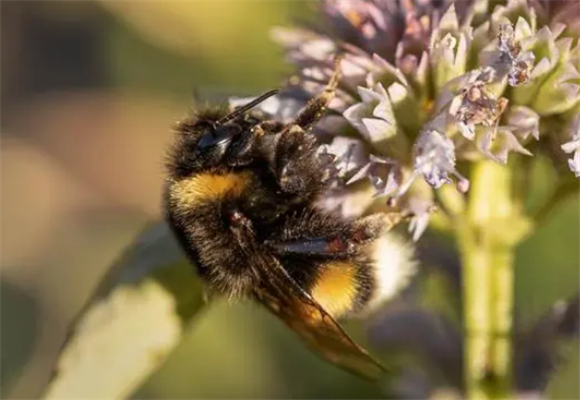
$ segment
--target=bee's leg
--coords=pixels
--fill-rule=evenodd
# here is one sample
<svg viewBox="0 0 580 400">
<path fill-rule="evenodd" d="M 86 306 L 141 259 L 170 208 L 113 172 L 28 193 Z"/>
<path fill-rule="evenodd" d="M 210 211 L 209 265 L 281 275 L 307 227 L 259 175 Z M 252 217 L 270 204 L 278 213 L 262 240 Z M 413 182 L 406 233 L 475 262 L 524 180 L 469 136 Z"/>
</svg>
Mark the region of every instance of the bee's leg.
<svg viewBox="0 0 580 400">
<path fill-rule="evenodd" d="M 387 212 L 379 212 L 358 219 L 354 222 L 355 236 L 360 236 L 355 232 L 360 232 L 361 238 L 372 239 L 377 237 L 384 232 L 391 230 L 394 227 L 401 222 L 409 220 L 412 216 L 412 214 L 398 211 L 389 211 Z"/>
<path fill-rule="evenodd" d="M 300 212 L 287 215 L 280 222 L 280 228 L 271 234 L 264 243 L 268 248 L 280 256 L 306 255 L 335 258 L 348 256 L 353 250 L 350 244 L 351 236 L 350 232 L 354 230 L 351 222 L 337 218 L 333 218 L 333 215 L 312 207 L 307 207 Z"/>
<path fill-rule="evenodd" d="M 323 177 L 323 169 L 320 164 L 317 154 L 318 144 L 315 137 L 307 133 L 298 124 L 287 128 L 280 136 L 276 143 L 273 162 L 274 170 L 278 183 L 282 191 L 286 193 L 306 200 L 311 198 L 320 192 L 324 188 Z"/>
<path fill-rule="evenodd" d="M 275 123 L 272 121 L 265 121 L 242 133 L 241 133 L 229 147 L 226 156 L 226 161 L 227 165 L 240 167 L 250 165 L 258 158 L 263 158 L 265 151 L 267 150 L 263 144 L 263 137 L 272 132 L 273 128 L 279 127 L 275 124 L 282 125 L 279 123 Z"/>
<path fill-rule="evenodd" d="M 324 112 L 335 95 L 340 78 L 340 63 L 342 58 L 340 56 L 335 59 L 335 69 L 327 85 L 322 93 L 309 101 L 305 107 L 290 125 L 297 125 L 306 131 L 310 130 L 322 117 Z"/>
<path fill-rule="evenodd" d="M 347 240 L 339 236 L 333 237 L 307 238 L 294 240 L 280 241 L 267 240 L 263 243 L 277 254 L 282 256 L 295 255 L 328 256 L 347 256 L 351 249 Z"/>
<path fill-rule="evenodd" d="M 289 219 L 281 230 L 281 234 L 263 242 L 280 256 L 295 255 L 336 256 L 346 256 L 355 252 L 359 247 L 375 240 L 405 218 L 402 213 L 377 213 L 360 218 L 355 221 L 342 224 L 329 223 L 328 213 L 316 212 L 309 211 Z"/>
<path fill-rule="evenodd" d="M 265 120 L 254 126 L 240 135 L 230 147 L 226 156 L 226 163 L 231 166 L 247 166 L 257 160 L 267 160 L 271 162 L 274 158 L 275 147 L 276 141 L 275 134 L 279 134 L 286 126 L 279 121 Z"/>
<path fill-rule="evenodd" d="M 253 129 L 255 134 L 259 137 L 269 134 L 273 134 L 281 132 L 285 126 L 282 122 L 273 120 L 265 120 L 261 122 Z"/>
<path fill-rule="evenodd" d="M 254 133 L 249 130 L 244 132 L 238 137 L 235 140 L 229 147 L 225 156 L 225 162 L 227 165 L 237 167 L 250 165 L 255 160 L 256 137 Z"/>
<path fill-rule="evenodd" d="M 333 256 L 345 256 L 357 250 L 358 246 L 375 240 L 405 218 L 402 213 L 378 213 L 360 218 L 350 224 L 341 226 L 328 224 L 327 214 L 309 212 L 298 216 L 285 225 L 283 231 L 289 238 L 278 238 L 265 241 L 266 245 L 280 255 L 300 255 Z"/>
</svg>

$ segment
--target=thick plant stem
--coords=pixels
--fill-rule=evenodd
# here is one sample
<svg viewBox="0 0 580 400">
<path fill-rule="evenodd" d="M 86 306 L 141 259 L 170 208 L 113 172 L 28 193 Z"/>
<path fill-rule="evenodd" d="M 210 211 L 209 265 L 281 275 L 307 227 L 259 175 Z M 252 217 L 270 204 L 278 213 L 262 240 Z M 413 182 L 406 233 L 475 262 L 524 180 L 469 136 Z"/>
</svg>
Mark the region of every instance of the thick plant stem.
<svg viewBox="0 0 580 400">
<path fill-rule="evenodd" d="M 464 271 L 464 284 L 465 362 L 465 378 L 468 399 L 482 399 L 511 398 L 512 368 L 511 362 L 512 354 L 511 338 L 513 299 L 513 253 L 516 240 L 508 233 L 517 219 L 517 213 L 513 204 L 510 191 L 511 182 L 509 169 L 490 161 L 482 161 L 475 165 L 472 177 L 472 186 L 466 211 L 458 221 L 457 232 Z"/>
<path fill-rule="evenodd" d="M 512 380 L 512 349 L 513 301 L 514 276 L 513 257 L 514 249 L 510 246 L 499 245 L 492 249 L 492 280 L 491 285 L 492 293 L 491 303 L 492 323 L 493 329 L 491 341 L 491 363 L 493 375 L 497 378 L 492 388 L 496 398 L 511 398 Z"/>
<path fill-rule="evenodd" d="M 467 399 L 486 399 L 490 398 L 486 393 L 486 389 L 483 384 L 485 375 L 488 368 L 491 345 L 490 341 L 491 335 L 491 324 L 490 297 L 491 275 L 488 267 L 490 263 L 486 248 L 478 245 L 473 234 L 468 227 L 460 231 L 461 252 L 464 282 L 463 293 L 465 336 L 465 360 L 464 364 Z"/>
</svg>

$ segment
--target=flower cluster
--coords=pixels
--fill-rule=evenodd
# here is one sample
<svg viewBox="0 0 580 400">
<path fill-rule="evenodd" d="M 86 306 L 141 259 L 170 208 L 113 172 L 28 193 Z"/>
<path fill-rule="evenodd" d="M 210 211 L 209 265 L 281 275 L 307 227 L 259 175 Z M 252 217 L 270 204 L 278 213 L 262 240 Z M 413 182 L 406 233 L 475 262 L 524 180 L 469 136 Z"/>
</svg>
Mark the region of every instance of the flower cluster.
<svg viewBox="0 0 580 400">
<path fill-rule="evenodd" d="M 469 178 L 467 162 L 486 158 L 505 164 L 512 153 L 529 156 L 545 149 L 557 147 L 559 151 L 546 152 L 558 164 L 568 165 L 576 177 L 580 176 L 580 72 L 580 46 L 576 26 L 572 19 L 574 2 L 552 3 L 546 0 L 510 0 L 491 9 L 490 1 L 478 0 L 457 2 L 445 1 L 411 0 L 396 2 L 376 0 L 323 0 L 320 7 L 321 23 L 315 28 L 276 28 L 274 38 L 285 48 L 288 60 L 297 67 L 285 101 L 296 101 L 319 93 L 334 70 L 333 61 L 340 53 L 342 78 L 336 98 L 330 105 L 333 110 L 316 129 L 320 138 L 327 143 L 320 155 L 330 161 L 328 178 L 335 182 L 333 196 L 343 197 L 362 181 L 372 190 L 367 206 L 379 202 L 415 212 L 414 237 L 418 238 L 427 224 L 428 212 L 437 201 L 433 191 L 453 182 L 461 193 L 469 190 Z"/>
</svg>

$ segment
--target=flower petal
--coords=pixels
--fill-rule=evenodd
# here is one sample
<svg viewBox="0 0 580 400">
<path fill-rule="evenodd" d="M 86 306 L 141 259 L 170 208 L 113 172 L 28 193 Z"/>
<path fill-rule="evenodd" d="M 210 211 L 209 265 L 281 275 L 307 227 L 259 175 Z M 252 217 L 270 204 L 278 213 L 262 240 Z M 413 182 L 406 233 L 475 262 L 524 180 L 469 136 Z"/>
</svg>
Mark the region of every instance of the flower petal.
<svg viewBox="0 0 580 400">
<path fill-rule="evenodd" d="M 513 151 L 526 155 L 531 156 L 532 154 L 520 144 L 515 135 L 511 131 L 503 127 L 498 129 L 494 135 L 493 128 L 487 128 L 479 135 L 478 146 L 480 151 L 489 158 L 494 160 L 499 163 L 506 164 L 510 152 Z"/>
<path fill-rule="evenodd" d="M 362 122 L 362 119 L 364 116 L 369 114 L 368 106 L 362 102 L 357 104 L 353 105 L 344 111 L 343 115 L 348 122 L 360 132 L 364 134 L 365 136 L 368 135 L 366 128 Z"/>
<path fill-rule="evenodd" d="M 380 143 L 392 137 L 396 134 L 396 127 L 392 123 L 380 119 L 372 118 L 363 118 L 362 122 L 366 129 L 368 135 L 367 138 L 371 143 L 376 144 Z"/>
<path fill-rule="evenodd" d="M 438 26 L 438 30 L 442 32 L 456 32 L 459 28 L 459 24 L 454 4 L 452 4 L 445 13 L 441 19 Z"/>
<path fill-rule="evenodd" d="M 574 154 L 573 158 L 569 159 L 568 161 L 568 165 L 570 169 L 574 174 L 576 178 L 580 178 L 580 151 L 576 151 Z"/>
<path fill-rule="evenodd" d="M 530 135 L 539 141 L 539 129 L 540 117 L 535 111 L 530 108 L 523 106 L 513 106 L 508 109 L 506 118 L 507 124 L 518 137 L 524 140 Z"/>
<path fill-rule="evenodd" d="M 329 145 L 326 146 L 325 151 L 330 154 L 334 154 L 336 157 L 334 164 L 339 171 L 338 176 L 345 179 L 368 163 L 368 156 L 361 141 L 352 138 L 348 138 L 340 136 L 336 136 Z"/>
</svg>

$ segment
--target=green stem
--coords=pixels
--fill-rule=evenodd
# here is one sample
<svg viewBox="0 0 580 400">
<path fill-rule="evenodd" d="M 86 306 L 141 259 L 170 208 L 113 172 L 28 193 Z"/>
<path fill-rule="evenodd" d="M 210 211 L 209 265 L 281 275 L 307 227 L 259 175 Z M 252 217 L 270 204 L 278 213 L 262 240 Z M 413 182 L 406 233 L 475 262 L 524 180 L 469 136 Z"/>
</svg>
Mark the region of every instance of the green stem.
<svg viewBox="0 0 580 400">
<path fill-rule="evenodd" d="M 510 398 L 512 379 L 512 350 L 511 339 L 513 300 L 513 255 L 518 239 L 508 233 L 517 229 L 518 213 L 511 196 L 511 176 L 508 168 L 489 161 L 482 161 L 474 166 L 471 189 L 465 213 L 459 218 L 456 226 L 464 273 L 464 320 L 466 335 L 465 344 L 465 379 L 468 399 L 485 399 Z"/>
<path fill-rule="evenodd" d="M 490 283 L 489 259 L 486 249 L 478 244 L 468 226 L 464 226 L 459 233 L 462 260 L 464 285 L 463 291 L 465 335 L 465 380 L 468 399 L 487 399 L 486 390 L 483 384 L 489 361 L 491 328 L 489 291 Z"/>
<path fill-rule="evenodd" d="M 491 365 L 494 376 L 499 377 L 493 390 L 500 399 L 512 398 L 510 390 L 512 389 L 512 350 L 513 302 L 514 275 L 513 258 L 514 247 L 501 245 L 492 250 L 492 278 L 491 287 L 492 291 L 491 308 L 493 329 L 491 347 Z"/>
</svg>

